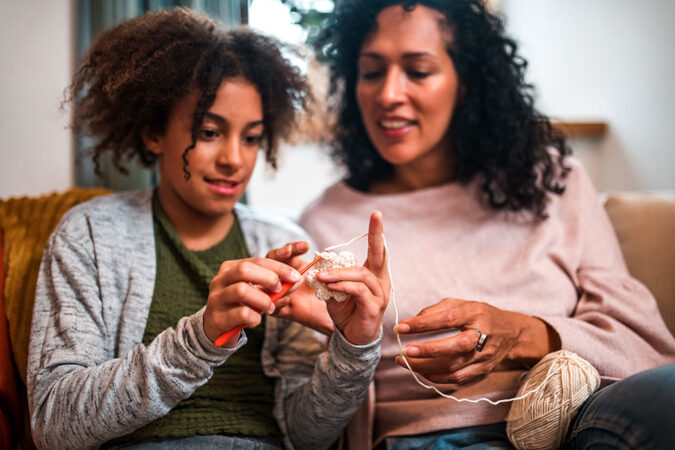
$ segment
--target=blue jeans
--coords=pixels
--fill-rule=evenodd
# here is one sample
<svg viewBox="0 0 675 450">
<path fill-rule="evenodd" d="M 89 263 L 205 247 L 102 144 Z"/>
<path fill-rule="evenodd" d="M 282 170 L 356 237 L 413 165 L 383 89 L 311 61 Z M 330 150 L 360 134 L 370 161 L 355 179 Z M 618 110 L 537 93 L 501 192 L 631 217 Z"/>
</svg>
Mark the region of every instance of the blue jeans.
<svg viewBox="0 0 675 450">
<path fill-rule="evenodd" d="M 568 432 L 564 449 L 675 449 L 675 363 L 642 372 L 608 386 L 596 392 L 584 402 Z M 387 450 L 405 450 L 498 449 L 513 448 L 508 439 L 506 432 L 506 423 L 495 424 L 441 431 L 422 435 L 386 438 L 381 447 Z"/>
</svg>

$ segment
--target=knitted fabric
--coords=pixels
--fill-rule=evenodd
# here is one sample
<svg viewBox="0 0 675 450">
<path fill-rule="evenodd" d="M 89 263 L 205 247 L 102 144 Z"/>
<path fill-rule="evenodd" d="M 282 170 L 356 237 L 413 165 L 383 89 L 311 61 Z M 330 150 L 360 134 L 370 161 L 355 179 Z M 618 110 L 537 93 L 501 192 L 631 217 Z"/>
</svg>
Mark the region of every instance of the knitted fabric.
<svg viewBox="0 0 675 450">
<path fill-rule="evenodd" d="M 8 323 L 12 353 L 22 382 L 26 384 L 27 352 L 37 277 L 45 244 L 56 225 L 64 214 L 73 206 L 97 196 L 111 193 L 105 189 L 73 188 L 67 191 L 38 197 L 23 197 L 0 200 L 0 227 L 3 231 L 5 272 L 4 305 Z"/>
<path fill-rule="evenodd" d="M 349 294 L 342 292 L 334 291 L 327 288 L 326 284 L 318 280 L 316 276 L 319 272 L 326 271 L 338 268 L 346 268 L 356 266 L 356 258 L 352 253 L 345 251 L 338 253 L 326 251 L 317 254 L 322 257 L 317 263 L 308 270 L 306 278 L 309 285 L 315 288 L 315 294 L 318 299 L 327 303 L 331 298 L 339 302 L 345 301 Z"/>
<path fill-rule="evenodd" d="M 221 434 L 253 436 L 279 436 L 280 432 L 272 414 L 274 404 L 272 380 L 263 374 L 260 356 L 263 339 L 263 325 L 246 331 L 248 343 L 231 356 L 225 364 L 216 368 L 210 380 L 195 391 L 191 397 L 181 402 L 166 415 L 130 434 L 112 442 L 116 444 L 136 442 L 147 440 Z M 181 317 L 189 315 L 203 307 L 209 294 L 209 285 L 224 260 L 247 258 L 249 254 L 237 219 L 225 239 L 210 249 L 203 251 L 190 251 L 183 245 L 155 197 L 153 201 L 153 209 L 157 255 L 157 274 L 153 298 L 143 339 L 144 345 L 149 345 L 157 334 L 176 324 Z"/>
</svg>

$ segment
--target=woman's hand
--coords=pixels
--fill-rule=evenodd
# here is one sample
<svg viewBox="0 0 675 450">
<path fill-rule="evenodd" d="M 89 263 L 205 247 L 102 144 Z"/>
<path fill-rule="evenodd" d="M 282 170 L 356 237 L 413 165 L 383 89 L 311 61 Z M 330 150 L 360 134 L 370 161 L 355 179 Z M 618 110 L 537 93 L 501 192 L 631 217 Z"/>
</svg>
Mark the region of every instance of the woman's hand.
<svg viewBox="0 0 675 450">
<path fill-rule="evenodd" d="M 313 289 L 304 282 L 296 284 L 285 296 L 276 301 L 274 315 L 294 321 L 327 335 L 333 333 L 333 322 L 327 311 L 325 303 L 317 299 Z M 299 257 L 309 250 L 309 245 L 305 240 L 288 244 L 280 248 L 269 251 L 266 257 L 290 265 L 299 270 L 306 266 L 309 262 Z"/>
<path fill-rule="evenodd" d="M 451 337 L 425 342 L 410 343 L 405 349 L 405 355 L 413 371 L 436 383 L 466 384 L 477 380 L 499 367 L 530 367 L 547 354 L 560 348 L 560 341 L 556 332 L 540 319 L 523 314 L 499 309 L 483 302 L 469 301 L 451 298 L 446 298 L 438 303 L 424 309 L 415 317 L 403 320 L 394 328 L 396 333 L 407 334 L 456 329 L 460 330 L 459 334 Z M 481 352 L 476 351 L 479 335 L 474 329 L 487 333 L 487 339 Z M 400 355 L 396 362 L 402 366 L 406 367 Z"/>
<path fill-rule="evenodd" d="M 388 303 L 391 284 L 388 273 L 384 243 L 382 218 L 380 212 L 376 211 L 370 216 L 368 239 L 368 254 L 367 259 L 363 267 L 342 268 L 318 273 L 317 278 L 321 281 L 326 283 L 329 289 L 350 294 L 343 303 L 332 300 L 326 303 L 328 312 L 347 340 L 355 345 L 366 345 L 379 337 L 384 312 Z"/>
<path fill-rule="evenodd" d="M 301 279 L 300 274 L 292 267 L 284 263 L 265 258 L 247 258 L 249 259 L 227 261 L 222 264 L 217 275 L 211 281 L 207 303 L 204 315 L 204 330 L 209 339 L 215 341 L 223 333 L 242 324 L 250 328 L 254 327 L 260 324 L 263 312 L 270 314 L 274 312 L 275 306 L 268 294 L 278 292 L 281 288 L 281 283 L 286 282 L 295 283 Z M 224 345 L 231 348 L 238 342 L 239 333 Z"/>
</svg>

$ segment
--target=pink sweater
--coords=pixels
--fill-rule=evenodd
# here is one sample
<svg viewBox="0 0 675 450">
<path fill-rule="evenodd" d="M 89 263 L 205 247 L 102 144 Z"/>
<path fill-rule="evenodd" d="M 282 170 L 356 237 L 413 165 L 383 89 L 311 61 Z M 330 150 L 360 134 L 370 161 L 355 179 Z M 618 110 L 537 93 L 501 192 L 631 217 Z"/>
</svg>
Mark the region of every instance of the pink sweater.
<svg viewBox="0 0 675 450">
<path fill-rule="evenodd" d="M 653 297 L 643 285 L 628 274 L 614 232 L 587 174 L 575 159 L 570 158 L 567 163 L 572 167 L 564 196 L 553 196 L 548 208 L 549 219 L 534 224 L 517 215 L 497 212 L 480 205 L 478 182 L 463 186 L 455 183 L 407 193 L 391 195 L 363 194 L 340 182 L 326 190 L 302 215 L 300 222 L 321 248 L 344 242 L 367 231 L 369 214 L 376 208 L 383 213 L 384 233 L 390 251 L 392 278 L 401 319 L 416 315 L 421 309 L 448 297 L 483 301 L 502 309 L 521 312 L 543 319 L 560 334 L 563 349 L 577 353 L 595 366 L 606 383 L 652 367 L 675 361 L 675 340 L 665 326 Z M 363 406 L 347 434 L 351 448 L 369 448 L 387 436 L 416 434 L 454 428 L 500 422 L 505 419 L 510 403 L 500 405 L 461 403 L 440 397 L 416 384 L 409 372 L 393 362 L 400 351 L 391 327 L 396 323 L 392 299 L 385 314 L 382 359 L 377 369 L 370 402 Z M 513 397 L 517 390 L 523 370 L 492 373 L 477 383 L 457 389 L 453 384 L 437 387 L 460 398 L 488 397 L 494 399 Z M 405 338 L 403 343 L 436 339 L 448 332 Z M 351 249 L 359 257 L 366 257 L 364 238 Z"/>
</svg>

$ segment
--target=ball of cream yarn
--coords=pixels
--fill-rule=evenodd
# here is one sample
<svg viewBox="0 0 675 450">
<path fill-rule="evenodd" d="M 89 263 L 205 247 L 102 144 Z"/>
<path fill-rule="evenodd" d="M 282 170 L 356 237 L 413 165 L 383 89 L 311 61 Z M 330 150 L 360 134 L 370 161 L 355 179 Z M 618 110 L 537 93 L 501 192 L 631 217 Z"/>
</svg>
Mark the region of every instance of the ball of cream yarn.
<svg viewBox="0 0 675 450">
<path fill-rule="evenodd" d="M 507 418 L 507 434 L 512 444 L 518 449 L 550 449 L 559 448 L 564 441 L 566 433 L 580 406 L 599 386 L 600 377 L 597 371 L 591 364 L 572 352 L 561 350 L 549 354 L 533 367 L 526 376 L 518 392 L 520 396 L 540 386 L 550 372 L 550 378 L 535 392 L 523 399 L 514 401 Z"/>
</svg>

